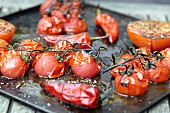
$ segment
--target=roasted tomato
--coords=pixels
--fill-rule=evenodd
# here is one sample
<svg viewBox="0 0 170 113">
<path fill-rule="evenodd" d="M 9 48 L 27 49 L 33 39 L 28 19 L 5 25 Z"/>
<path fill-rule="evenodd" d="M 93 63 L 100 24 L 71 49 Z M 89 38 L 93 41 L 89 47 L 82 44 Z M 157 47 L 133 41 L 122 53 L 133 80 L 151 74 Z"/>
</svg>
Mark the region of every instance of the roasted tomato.
<svg viewBox="0 0 170 113">
<path fill-rule="evenodd" d="M 4 39 L 6 42 L 10 42 L 14 34 L 15 30 L 14 24 L 13 26 L 11 23 L 10 23 L 4 20 L 0 19 L 0 39 Z"/>
<path fill-rule="evenodd" d="M 40 77 L 51 78 L 56 78 L 61 76 L 64 75 L 66 68 L 63 62 L 59 62 L 55 56 L 57 54 L 53 53 L 41 53 L 43 54 L 38 54 L 34 60 L 32 64 L 32 68 L 33 66 L 35 73 L 38 74 L 36 75 Z"/>
<path fill-rule="evenodd" d="M 3 56 L 7 51 L 7 47 L 9 47 L 9 42 L 8 44 L 5 40 L 1 39 L 0 40 L 0 69 L 2 65 L 1 62 L 2 64 L 1 60 Z"/>
<path fill-rule="evenodd" d="M 139 70 L 143 70 L 142 66 L 140 62 L 140 60 L 143 60 L 143 58 L 135 58 L 134 55 L 126 53 L 122 55 L 121 55 L 119 60 L 118 63 L 119 64 L 120 64 L 128 60 L 133 58 L 133 60 L 131 60 L 125 63 L 125 65 L 129 66 L 133 66 L 132 65 L 136 68 L 141 69 Z M 141 54 L 150 55 L 151 53 L 150 49 L 143 47 L 136 49 L 136 54 L 140 55 Z M 119 76 L 119 71 L 122 71 L 126 68 L 124 67 L 119 66 L 117 67 L 112 69 L 110 73 L 111 73 L 111 75 L 115 78 L 118 74 Z"/>
<path fill-rule="evenodd" d="M 105 33 L 109 35 L 109 37 L 108 38 L 110 43 L 112 43 L 118 38 L 119 30 L 119 26 L 117 20 L 113 18 L 108 14 L 100 14 L 102 13 L 98 14 L 97 15 L 94 21 L 95 21 L 96 25 L 103 27 L 102 28 L 105 32 Z"/>
<path fill-rule="evenodd" d="M 60 20 L 56 17 L 52 16 L 51 17 L 45 16 L 43 18 L 42 17 L 38 23 L 37 28 L 37 33 L 40 34 L 56 35 L 61 34 L 63 27 L 63 25 L 62 25 Z"/>
<path fill-rule="evenodd" d="M 151 54 L 151 50 L 145 47 L 141 47 L 135 50 L 138 52 L 141 52 L 142 54 L 149 55 Z"/>
<path fill-rule="evenodd" d="M 5 40 L 1 39 L 0 40 L 0 56 L 3 52 L 7 51 L 7 47 L 9 47 L 9 42 L 8 44 Z"/>
<path fill-rule="evenodd" d="M 71 57 L 72 59 L 72 56 L 73 52 L 71 51 L 67 51 L 72 49 L 73 49 L 73 48 L 72 44 L 68 41 L 65 40 L 61 41 L 63 40 L 60 41 L 53 45 L 53 48 L 56 50 L 66 50 L 65 51 L 65 54 L 64 51 L 62 52 L 61 51 L 61 55 L 63 53 L 64 53 L 64 56 L 63 62 L 67 65 L 69 65 L 69 61 Z M 59 51 L 58 54 L 60 54 L 60 53 Z"/>
<path fill-rule="evenodd" d="M 95 76 L 101 71 L 102 67 L 101 63 L 100 62 L 96 62 L 94 58 L 86 53 L 87 52 L 81 51 L 77 52 L 76 51 L 73 55 L 73 56 L 70 60 L 71 70 L 72 68 L 73 73 L 77 76 L 81 78 L 91 78 Z"/>
<path fill-rule="evenodd" d="M 129 73 L 128 71 L 122 75 L 120 74 L 116 76 L 115 81 L 115 89 L 116 93 L 126 96 L 139 96 L 143 94 L 148 90 L 149 82 L 148 78 L 146 78 L 145 73 L 142 71 L 136 68 L 132 71 L 134 72 Z"/>
<path fill-rule="evenodd" d="M 161 62 L 164 66 L 165 67 L 170 71 L 170 48 L 166 48 L 166 49 L 161 51 L 159 55 L 161 56 L 159 57 L 163 57 L 161 60 Z"/>
<path fill-rule="evenodd" d="M 53 10 L 51 13 L 51 15 L 56 17 L 60 20 L 62 21 L 64 19 L 64 15 L 62 11 L 60 10 Z"/>
<path fill-rule="evenodd" d="M 22 49 L 31 50 L 29 51 L 38 50 L 43 50 L 43 49 L 42 45 L 38 42 L 30 39 L 25 39 L 27 40 L 22 40 L 21 45 L 23 46 L 21 47 L 25 47 L 20 49 Z M 36 52 L 32 52 L 31 55 L 33 58 L 37 55 L 38 51 Z"/>
<path fill-rule="evenodd" d="M 169 79 L 170 75 L 170 73 L 167 67 L 164 66 L 160 60 L 150 59 L 141 59 L 142 64 L 141 64 L 144 70 L 146 75 L 148 76 L 149 80 L 149 81 L 154 82 L 165 82 Z"/>
<path fill-rule="evenodd" d="M 111 72 L 110 72 L 113 77 L 116 78 L 117 75 L 119 75 L 119 72 L 126 70 L 125 69 L 124 65 L 122 68 L 122 66 L 118 66 L 118 67 L 112 69 Z M 121 55 L 118 63 L 116 64 L 120 64 L 127 60 L 134 57 L 133 56 L 132 54 L 124 54 L 122 55 Z M 126 63 L 124 63 L 128 66 L 132 66 L 135 62 L 135 60 L 132 60 Z"/>
<path fill-rule="evenodd" d="M 51 8 L 58 8 L 60 4 L 61 3 L 55 0 L 47 0 L 41 5 L 39 10 L 41 14 L 45 14 L 46 13 L 46 9 Z"/>
<path fill-rule="evenodd" d="M 1 65 L 2 63 L 1 70 L 2 75 L 8 78 L 18 78 L 24 76 L 25 72 L 28 70 L 29 64 L 24 62 L 24 61 L 21 56 L 19 51 L 9 50 L 10 51 L 6 52 L 5 56 L 4 54 L 1 60 Z"/>
<path fill-rule="evenodd" d="M 129 37 L 134 44 L 138 47 L 144 47 L 148 48 L 152 51 L 159 51 L 166 48 L 170 46 L 170 42 L 169 44 L 170 38 L 170 23 L 166 22 L 150 20 L 140 20 L 138 21 L 132 22 L 128 24 L 127 28 L 127 32 Z"/>
<path fill-rule="evenodd" d="M 64 29 L 63 27 L 63 32 L 69 34 L 76 34 L 81 32 L 85 32 L 87 29 L 87 24 L 85 20 L 81 19 L 80 19 L 77 17 L 73 18 L 68 18 L 67 20 L 67 17 L 64 23 L 63 22 Z"/>
</svg>

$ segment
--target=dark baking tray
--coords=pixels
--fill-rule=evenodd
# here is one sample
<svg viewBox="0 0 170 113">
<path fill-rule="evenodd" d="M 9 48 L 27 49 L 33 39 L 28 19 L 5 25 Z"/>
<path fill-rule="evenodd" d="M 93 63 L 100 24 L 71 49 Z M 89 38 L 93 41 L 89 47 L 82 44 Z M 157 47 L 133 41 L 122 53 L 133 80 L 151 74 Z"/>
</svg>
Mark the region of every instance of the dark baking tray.
<svg viewBox="0 0 170 113">
<path fill-rule="evenodd" d="M 78 112 L 85 113 L 89 112 L 98 113 L 107 113 L 111 112 L 120 113 L 124 112 L 129 113 L 133 113 L 142 112 L 149 108 L 170 94 L 170 86 L 169 82 L 165 84 L 158 84 L 154 85 L 154 84 L 150 85 L 148 92 L 142 96 L 131 98 L 122 97 L 114 93 L 106 100 L 102 106 L 96 109 L 89 110 L 76 107 L 60 101 L 60 100 L 43 92 L 39 85 L 44 79 L 35 76 L 34 72 L 29 71 L 24 78 L 20 78 L 15 80 L 8 80 L 1 76 L 0 77 L 0 93 L 18 101 L 29 106 L 44 112 L 55 112 L 62 113 L 71 112 L 80 113 Z M 5 20 L 9 21 L 14 24 L 16 28 L 15 39 L 18 38 L 18 41 L 29 38 L 35 39 L 37 40 L 36 28 L 39 18 L 40 20 L 39 7 L 35 7 L 30 9 L 26 10 L 4 17 Z M 93 47 L 97 49 L 100 45 L 108 48 L 108 52 L 101 52 L 101 57 L 110 56 L 113 54 L 118 54 L 122 47 L 125 47 L 123 41 L 128 45 L 132 45 L 131 41 L 128 38 L 126 31 L 126 27 L 129 22 L 137 19 L 120 14 L 103 9 L 102 8 L 102 12 L 106 12 L 118 20 L 119 24 L 119 30 L 120 32 L 118 40 L 113 44 L 108 44 L 108 40 L 98 40 L 93 42 Z M 102 74 L 91 80 L 87 79 L 79 79 L 74 76 L 71 76 L 72 73 L 68 71 L 65 76 L 60 78 L 59 80 L 63 79 L 67 81 L 68 80 L 77 81 L 85 83 L 93 83 L 102 88 L 102 90 L 106 89 L 110 86 L 111 76 L 109 73 Z M 85 5 L 85 15 L 84 17 L 88 24 L 88 32 L 93 36 L 100 35 L 104 35 L 103 31 L 94 24 L 94 19 L 96 15 L 96 7 L 88 5 Z M 103 67 L 106 68 L 108 67 Z"/>
</svg>

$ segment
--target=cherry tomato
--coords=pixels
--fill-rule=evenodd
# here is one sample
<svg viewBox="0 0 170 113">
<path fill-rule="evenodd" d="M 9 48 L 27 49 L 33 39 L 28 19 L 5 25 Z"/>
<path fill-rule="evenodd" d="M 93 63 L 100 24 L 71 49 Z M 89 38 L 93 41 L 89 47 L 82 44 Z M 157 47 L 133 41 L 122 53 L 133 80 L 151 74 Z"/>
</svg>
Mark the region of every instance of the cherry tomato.
<svg viewBox="0 0 170 113">
<path fill-rule="evenodd" d="M 11 23 L 10 23 L 4 20 L 0 19 L 0 39 L 4 39 L 6 42 L 10 42 L 14 34 L 15 30 L 14 24 L 13 26 Z"/>
<path fill-rule="evenodd" d="M 91 78 L 97 75 L 101 70 L 102 66 L 100 62 L 96 62 L 94 58 L 83 51 L 78 51 L 80 52 L 76 52 L 72 55 L 74 56 L 70 59 L 71 70 L 72 68 L 73 73 L 77 76 L 81 78 Z"/>
<path fill-rule="evenodd" d="M 35 73 L 38 74 L 36 75 L 40 77 L 51 78 L 56 78 L 61 76 L 64 75 L 66 68 L 63 62 L 59 62 L 55 56 L 55 53 L 44 53 L 37 55 L 32 64 L 32 68 L 33 66 Z"/>
<path fill-rule="evenodd" d="M 62 21 L 64 19 L 64 15 L 62 11 L 58 10 L 53 10 L 51 13 L 52 16 L 56 17 L 60 20 Z"/>
<path fill-rule="evenodd" d="M 38 42 L 34 40 L 28 39 L 24 39 L 26 40 L 22 40 L 21 43 L 22 46 L 29 50 L 42 50 L 43 49 L 41 44 Z"/>
<path fill-rule="evenodd" d="M 140 51 L 144 54 L 146 55 L 150 55 L 151 54 L 151 50 L 145 47 L 141 47 L 137 49 L 136 50 L 136 51 Z"/>
<path fill-rule="evenodd" d="M 127 32 L 129 37 L 134 44 L 138 47 L 144 47 L 148 48 L 152 51 L 159 51 L 166 48 L 170 46 L 170 42 L 169 44 L 170 38 L 170 24 L 167 22 L 158 21 L 150 20 L 140 20 L 138 21 L 132 22 L 128 24 L 127 28 Z"/>
<path fill-rule="evenodd" d="M 7 47 L 9 47 L 9 42 L 8 44 L 5 40 L 1 39 L 0 40 L 0 56 L 3 52 L 7 51 Z"/>
<path fill-rule="evenodd" d="M 112 69 L 111 72 L 110 72 L 113 77 L 116 78 L 117 75 L 119 75 L 119 70 L 120 72 L 125 70 L 125 69 L 124 65 L 122 68 L 122 66 L 118 66 L 118 67 Z M 118 63 L 116 64 L 120 64 L 127 60 L 134 57 L 133 56 L 132 54 L 126 54 L 128 53 L 121 55 Z M 125 64 L 125 65 L 130 66 L 134 65 L 135 63 L 135 59 L 130 61 L 126 63 Z"/>
<path fill-rule="evenodd" d="M 87 29 L 87 24 L 85 20 L 81 19 L 80 19 L 77 17 L 73 18 L 70 18 L 66 19 L 64 23 L 63 24 L 64 27 L 63 32 L 69 34 L 76 34 L 81 32 L 85 32 Z"/>
<path fill-rule="evenodd" d="M 73 47 L 71 43 L 69 41 L 63 40 L 64 41 L 60 41 L 53 45 L 53 48 L 56 50 L 65 50 L 65 51 L 73 49 Z M 65 65 L 69 65 L 69 62 L 72 57 L 73 52 L 72 51 L 68 51 L 68 52 L 63 53 L 65 52 L 61 52 L 61 54 L 65 53 L 64 54 L 65 57 L 63 61 Z M 59 51 L 58 54 L 60 53 Z"/>
<path fill-rule="evenodd" d="M 21 47 L 25 47 L 20 49 L 26 49 L 31 51 L 34 50 L 43 50 L 43 49 L 42 45 L 38 42 L 30 39 L 25 39 L 27 40 L 22 40 L 21 45 L 23 46 Z M 33 58 L 39 53 L 37 52 L 32 52 L 31 55 Z"/>
<path fill-rule="evenodd" d="M 56 35 L 61 34 L 63 27 L 63 25 L 62 25 L 60 20 L 56 17 L 52 16 L 51 17 L 45 16 L 43 18 L 42 17 L 38 23 L 37 28 L 37 33 L 40 34 Z"/>
<path fill-rule="evenodd" d="M 60 4 L 61 3 L 55 0 L 47 0 L 41 5 L 39 10 L 41 14 L 45 14 L 47 12 L 45 12 L 47 8 L 58 8 Z"/>
<path fill-rule="evenodd" d="M 0 68 L 1 70 L 2 64 L 1 60 L 4 55 L 7 51 L 7 49 L 5 48 L 9 47 L 9 42 L 8 44 L 5 40 L 1 39 L 0 40 Z"/>
<path fill-rule="evenodd" d="M 170 71 L 170 48 L 165 48 L 167 49 L 163 50 L 161 52 L 160 51 L 161 55 L 165 58 L 161 59 L 161 62 L 164 66 L 165 67 Z"/>
<path fill-rule="evenodd" d="M 29 65 L 28 63 L 25 63 L 21 56 L 19 51 L 10 50 L 8 51 L 7 51 L 5 55 L 3 55 L 1 62 L 2 66 L 1 67 L 1 71 L 2 75 L 8 78 L 18 78 L 24 76 L 24 75 L 28 69 Z"/>
<path fill-rule="evenodd" d="M 64 13 L 68 12 L 67 13 L 69 14 L 65 15 L 65 16 L 71 18 L 79 17 L 78 16 L 80 13 L 80 7 L 81 5 L 79 0 L 75 1 L 76 0 L 69 2 L 68 1 L 64 1 L 62 5 L 63 6 L 57 7 L 57 8 L 52 10 L 51 15 L 55 16 L 59 18 L 61 20 L 64 18 Z"/>
<path fill-rule="evenodd" d="M 166 68 L 168 67 L 164 67 L 164 66 L 160 60 L 156 60 L 150 59 L 149 64 L 145 62 L 147 61 L 142 59 L 141 61 L 144 65 L 145 64 L 144 66 L 143 64 L 145 73 L 148 77 L 149 79 L 149 81 L 154 82 L 166 82 L 169 78 L 170 77 L 170 73 L 168 69 Z M 148 68 L 146 67 L 149 65 L 152 64 L 152 67 Z"/>
<path fill-rule="evenodd" d="M 139 96 L 145 93 L 146 93 L 146 92 L 148 89 L 149 84 L 149 80 L 146 78 L 145 77 L 144 72 L 140 70 L 136 69 L 135 69 L 131 75 L 120 75 L 116 76 L 115 81 L 115 89 L 116 93 L 127 96 Z"/>
</svg>

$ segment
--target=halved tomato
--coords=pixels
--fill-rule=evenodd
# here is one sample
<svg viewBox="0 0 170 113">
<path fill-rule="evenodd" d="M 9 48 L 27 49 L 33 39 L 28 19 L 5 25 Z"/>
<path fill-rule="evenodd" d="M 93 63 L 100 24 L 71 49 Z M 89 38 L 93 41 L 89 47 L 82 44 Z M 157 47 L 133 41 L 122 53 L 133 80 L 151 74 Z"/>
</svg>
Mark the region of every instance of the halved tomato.
<svg viewBox="0 0 170 113">
<path fill-rule="evenodd" d="M 10 23 L 2 19 L 0 19 L 0 39 L 4 39 L 6 42 L 10 42 L 14 34 L 15 29 L 14 25 L 13 25 Z"/>
<path fill-rule="evenodd" d="M 128 24 L 127 28 L 127 32 L 129 37 L 134 44 L 138 47 L 144 47 L 148 48 L 152 51 L 159 51 L 166 48 L 170 46 L 170 42 L 169 44 L 170 38 L 170 23 L 168 22 L 159 21 L 149 20 L 140 20 L 138 21 L 132 22 Z"/>
</svg>

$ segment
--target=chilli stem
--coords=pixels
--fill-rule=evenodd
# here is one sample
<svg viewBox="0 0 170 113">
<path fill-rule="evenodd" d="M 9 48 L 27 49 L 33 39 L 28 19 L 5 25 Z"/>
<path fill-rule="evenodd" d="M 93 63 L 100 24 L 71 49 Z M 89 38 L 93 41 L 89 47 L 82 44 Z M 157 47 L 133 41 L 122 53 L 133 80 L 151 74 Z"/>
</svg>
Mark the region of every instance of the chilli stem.
<svg viewBox="0 0 170 113">
<path fill-rule="evenodd" d="M 107 38 L 109 35 L 107 34 L 104 36 L 94 37 L 90 37 L 90 40 L 93 41 L 99 39 Z"/>
</svg>

